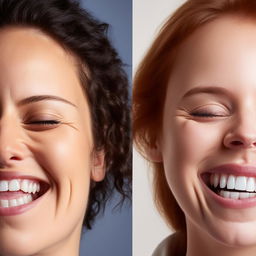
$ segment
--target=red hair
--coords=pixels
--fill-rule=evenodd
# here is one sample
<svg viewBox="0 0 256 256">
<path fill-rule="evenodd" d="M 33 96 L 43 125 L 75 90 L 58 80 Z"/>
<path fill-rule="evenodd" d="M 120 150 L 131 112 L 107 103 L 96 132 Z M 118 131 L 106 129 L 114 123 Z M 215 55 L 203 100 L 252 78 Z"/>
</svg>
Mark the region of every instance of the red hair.
<svg viewBox="0 0 256 256">
<path fill-rule="evenodd" d="M 245 18 L 249 17 L 256 18 L 256 1 L 250 0 L 189 0 L 184 4 L 169 18 L 165 24 L 141 63 L 135 75 L 134 81 L 133 100 L 133 131 L 135 144 L 141 153 L 146 156 L 147 148 L 152 148 L 156 146 L 157 139 L 161 134 L 163 110 L 164 106 L 166 90 L 168 81 L 171 75 L 172 66 L 175 65 L 175 56 L 179 46 L 186 38 L 203 25 L 226 15 L 237 15 Z M 160 212 L 171 226 L 176 230 L 186 231 L 184 214 L 175 199 L 168 185 L 164 172 L 162 163 L 153 163 L 153 183 L 155 203 Z"/>
</svg>

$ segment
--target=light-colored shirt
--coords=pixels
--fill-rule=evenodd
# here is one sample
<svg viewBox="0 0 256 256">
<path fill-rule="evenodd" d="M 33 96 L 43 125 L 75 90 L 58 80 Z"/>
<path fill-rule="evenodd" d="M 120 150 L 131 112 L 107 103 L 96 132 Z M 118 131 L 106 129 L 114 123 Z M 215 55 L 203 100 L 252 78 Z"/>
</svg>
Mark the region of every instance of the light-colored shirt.
<svg viewBox="0 0 256 256">
<path fill-rule="evenodd" d="M 169 236 L 162 241 L 157 247 L 153 253 L 152 256 L 185 256 L 186 254 L 186 234 L 185 234 L 182 232 L 177 232 L 174 234 Z"/>
</svg>

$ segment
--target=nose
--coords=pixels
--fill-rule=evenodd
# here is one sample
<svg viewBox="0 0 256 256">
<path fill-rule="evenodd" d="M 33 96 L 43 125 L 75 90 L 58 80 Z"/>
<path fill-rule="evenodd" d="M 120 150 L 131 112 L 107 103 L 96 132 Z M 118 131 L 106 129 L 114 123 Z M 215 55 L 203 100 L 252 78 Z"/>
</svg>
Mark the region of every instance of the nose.
<svg viewBox="0 0 256 256">
<path fill-rule="evenodd" d="M 0 122 L 0 168 L 12 167 L 14 165 L 18 163 L 16 162 L 23 160 L 27 154 L 27 150 L 23 139 L 22 128 L 18 123 L 13 120 L 6 120 L 1 119 Z"/>
<path fill-rule="evenodd" d="M 234 149 L 245 148 L 243 149 L 255 148 L 256 150 L 256 120 L 251 117 L 251 116 L 247 115 L 242 118 L 233 124 L 233 126 L 226 134 L 224 138 L 224 146 L 228 148 Z"/>
</svg>

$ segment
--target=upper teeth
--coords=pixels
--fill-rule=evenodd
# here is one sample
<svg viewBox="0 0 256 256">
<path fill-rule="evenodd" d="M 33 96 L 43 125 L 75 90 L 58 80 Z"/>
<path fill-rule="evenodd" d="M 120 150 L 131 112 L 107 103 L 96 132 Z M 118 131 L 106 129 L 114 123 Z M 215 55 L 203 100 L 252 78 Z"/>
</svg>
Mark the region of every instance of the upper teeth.
<svg viewBox="0 0 256 256">
<path fill-rule="evenodd" d="M 27 193 L 31 193 L 35 194 L 35 193 L 40 191 L 40 184 L 37 182 L 29 180 L 23 179 L 13 179 L 11 180 L 1 180 L 0 183 L 0 192 L 7 191 L 17 191 L 22 190 L 22 191 Z"/>
<path fill-rule="evenodd" d="M 210 175 L 210 182 L 212 186 L 217 187 L 237 190 L 244 191 L 252 192 L 256 191 L 256 178 L 252 177 L 240 176 L 231 175 L 227 174 L 221 174 L 215 173 Z"/>
</svg>

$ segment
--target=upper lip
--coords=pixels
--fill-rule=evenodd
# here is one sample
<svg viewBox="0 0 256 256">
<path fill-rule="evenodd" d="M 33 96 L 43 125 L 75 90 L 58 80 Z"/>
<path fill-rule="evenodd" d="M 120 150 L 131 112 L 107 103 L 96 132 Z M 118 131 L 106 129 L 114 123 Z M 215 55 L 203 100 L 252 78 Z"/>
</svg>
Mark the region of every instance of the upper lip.
<svg viewBox="0 0 256 256">
<path fill-rule="evenodd" d="M 226 164 L 214 167 L 204 171 L 200 174 L 211 173 L 229 174 L 233 174 L 236 176 L 241 176 L 256 177 L 256 166 L 248 165 L 242 165 L 230 163 L 231 164 Z"/>
</svg>

